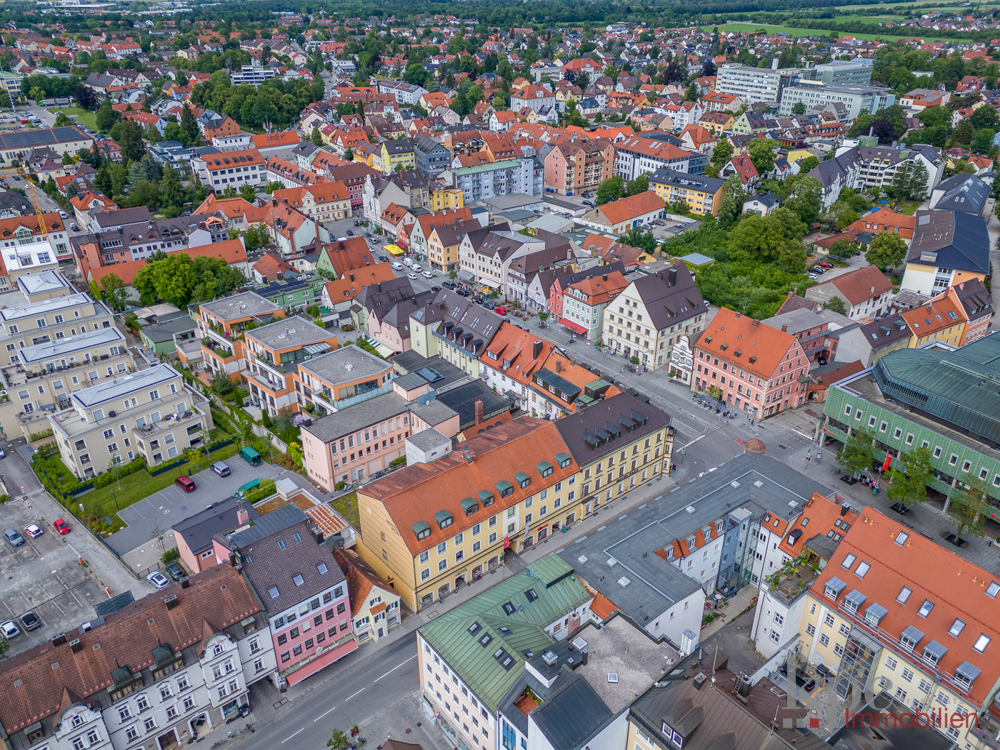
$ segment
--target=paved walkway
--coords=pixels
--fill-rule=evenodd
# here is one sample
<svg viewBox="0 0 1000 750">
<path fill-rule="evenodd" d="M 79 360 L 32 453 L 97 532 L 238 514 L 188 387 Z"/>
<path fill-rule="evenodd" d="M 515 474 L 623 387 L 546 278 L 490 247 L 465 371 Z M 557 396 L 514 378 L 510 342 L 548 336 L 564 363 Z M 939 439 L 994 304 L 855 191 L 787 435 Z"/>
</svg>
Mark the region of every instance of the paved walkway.
<svg viewBox="0 0 1000 750">
<path fill-rule="evenodd" d="M 746 610 L 755 605 L 759 590 L 756 584 L 751 584 L 744 587 L 734 596 L 728 600 L 728 605 L 718 611 L 723 615 L 702 628 L 699 641 L 703 642 L 739 616 Z"/>
</svg>

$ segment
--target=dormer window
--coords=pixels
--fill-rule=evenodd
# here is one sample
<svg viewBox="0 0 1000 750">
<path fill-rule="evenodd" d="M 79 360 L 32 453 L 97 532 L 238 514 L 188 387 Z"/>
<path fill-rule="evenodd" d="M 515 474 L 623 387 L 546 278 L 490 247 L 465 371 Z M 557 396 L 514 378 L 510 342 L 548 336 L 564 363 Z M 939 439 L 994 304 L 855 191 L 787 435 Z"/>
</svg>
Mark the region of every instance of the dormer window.
<svg viewBox="0 0 1000 750">
<path fill-rule="evenodd" d="M 442 510 L 436 513 L 434 517 L 439 526 L 439 528 L 444 529 L 452 525 L 453 521 L 453 517 L 451 513 Z"/>
<path fill-rule="evenodd" d="M 561 452 L 556 454 L 555 458 L 559 467 L 563 469 L 568 468 L 570 465 L 572 460 L 570 456 Z"/>
<path fill-rule="evenodd" d="M 530 477 L 526 474 L 522 472 L 519 472 L 515 475 L 515 479 L 519 487 L 523 489 L 527 488 L 530 484 Z"/>
<path fill-rule="evenodd" d="M 553 469 L 552 465 L 546 462 L 540 462 L 535 466 L 539 471 L 541 477 L 544 478 L 549 476 L 553 473 Z"/>
<path fill-rule="evenodd" d="M 479 509 L 479 505 L 474 498 L 466 498 L 461 501 L 461 506 L 466 516 L 470 516 L 476 513 Z"/>
<path fill-rule="evenodd" d="M 431 528 L 426 522 L 418 522 L 413 524 L 411 528 L 415 535 L 415 536 L 418 541 L 428 538 L 431 532 Z"/>
<path fill-rule="evenodd" d="M 478 496 L 480 501 L 483 507 L 488 507 L 493 504 L 495 499 L 493 495 L 487 491 L 479 491 Z"/>
<path fill-rule="evenodd" d="M 514 486 L 507 481 L 502 481 L 495 484 L 501 498 L 509 497 L 513 492 Z"/>
</svg>

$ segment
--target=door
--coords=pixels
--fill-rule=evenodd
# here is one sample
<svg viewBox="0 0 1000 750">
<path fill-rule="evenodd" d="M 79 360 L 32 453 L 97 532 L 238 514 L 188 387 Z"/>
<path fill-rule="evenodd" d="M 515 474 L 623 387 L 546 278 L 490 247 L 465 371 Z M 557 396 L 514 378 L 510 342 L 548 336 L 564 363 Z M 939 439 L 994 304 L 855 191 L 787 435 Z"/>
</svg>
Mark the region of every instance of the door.
<svg viewBox="0 0 1000 750">
<path fill-rule="evenodd" d="M 379 638 L 383 637 L 384 631 L 383 627 L 379 626 L 377 630 L 377 637 Z"/>
</svg>

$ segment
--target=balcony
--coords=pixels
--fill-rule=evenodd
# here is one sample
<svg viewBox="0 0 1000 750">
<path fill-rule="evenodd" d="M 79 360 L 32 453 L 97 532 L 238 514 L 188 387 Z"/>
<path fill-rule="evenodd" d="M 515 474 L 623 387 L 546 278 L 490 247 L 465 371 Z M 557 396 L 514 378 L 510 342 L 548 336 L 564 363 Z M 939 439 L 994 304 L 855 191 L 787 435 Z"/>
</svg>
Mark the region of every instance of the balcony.
<svg viewBox="0 0 1000 750">
<path fill-rule="evenodd" d="M 202 338 L 201 344 L 204 351 L 210 352 L 220 359 L 227 363 L 236 356 L 231 346 L 224 345 L 211 338 Z"/>
<path fill-rule="evenodd" d="M 973 750 L 1000 750 L 1000 739 L 997 738 L 1000 733 L 1000 728 L 992 723 L 988 717 L 979 721 L 986 723 L 986 727 L 974 726 L 969 729 L 967 739 L 972 744 Z"/>
<path fill-rule="evenodd" d="M 805 560 L 796 559 L 787 564 L 776 573 L 766 578 L 772 594 L 787 607 L 807 592 L 812 584 L 819 577 L 819 569 L 814 570 Z"/>
</svg>

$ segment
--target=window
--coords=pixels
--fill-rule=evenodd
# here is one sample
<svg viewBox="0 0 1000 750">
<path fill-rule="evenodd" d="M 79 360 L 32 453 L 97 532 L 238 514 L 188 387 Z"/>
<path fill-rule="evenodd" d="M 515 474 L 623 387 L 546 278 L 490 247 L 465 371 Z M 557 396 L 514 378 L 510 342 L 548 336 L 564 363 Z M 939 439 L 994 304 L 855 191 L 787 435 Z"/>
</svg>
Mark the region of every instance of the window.
<svg viewBox="0 0 1000 750">
<path fill-rule="evenodd" d="M 828 635 L 824 633 L 820 637 L 820 641 L 821 645 L 825 647 L 829 645 L 830 640 Z"/>
<path fill-rule="evenodd" d="M 912 682 L 914 676 L 914 672 L 909 668 L 904 668 L 901 674 L 903 679 L 908 682 Z"/>
<path fill-rule="evenodd" d="M 974 649 L 979 653 L 983 653 L 992 639 L 984 634 L 981 634 L 974 645 Z"/>
<path fill-rule="evenodd" d="M 863 579 L 867 573 L 871 566 L 865 561 L 861 561 L 857 568 L 854 572 L 856 576 Z"/>
<path fill-rule="evenodd" d="M 830 627 L 833 627 L 835 623 L 835 620 L 832 614 L 826 613 L 824 620 L 825 624 Z"/>
<path fill-rule="evenodd" d="M 897 597 L 896 596 L 896 601 L 902 604 L 905 604 L 912 592 L 909 588 L 904 586 Z"/>
<path fill-rule="evenodd" d="M 891 656 L 887 656 L 885 663 L 886 666 L 889 670 L 894 671 L 898 664 L 897 660 Z"/>
<path fill-rule="evenodd" d="M 947 633 L 953 637 L 958 637 L 964 628 L 966 623 L 960 619 L 956 619 L 951 627 Z"/>
</svg>

